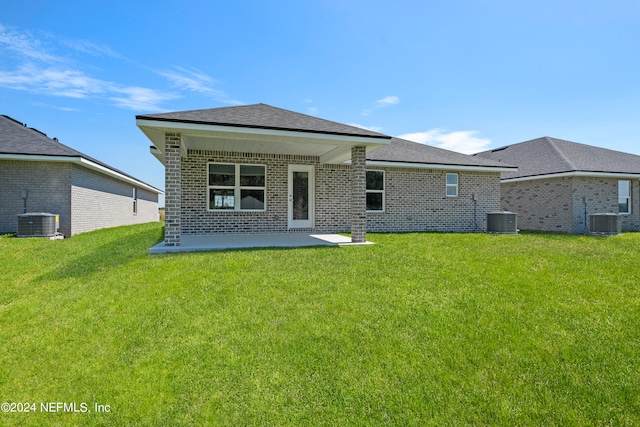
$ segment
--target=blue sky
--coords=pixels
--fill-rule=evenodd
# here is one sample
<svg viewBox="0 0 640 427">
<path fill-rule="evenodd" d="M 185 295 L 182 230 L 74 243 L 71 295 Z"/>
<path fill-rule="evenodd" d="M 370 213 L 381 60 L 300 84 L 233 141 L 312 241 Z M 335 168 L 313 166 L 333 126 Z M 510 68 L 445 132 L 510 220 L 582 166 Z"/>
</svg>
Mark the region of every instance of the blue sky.
<svg viewBox="0 0 640 427">
<path fill-rule="evenodd" d="M 629 0 L 594 1 L 552 0 L 348 1 L 252 1 L 56 2 L 31 0 L 27 2 L 4 2 L 0 7 L 0 112 L 60 139 L 61 142 L 163 189 L 163 167 L 148 151 L 149 142 L 135 124 L 135 114 L 219 107 L 261 102 L 458 151 L 472 153 L 547 135 L 640 155 L 640 2 Z"/>
</svg>

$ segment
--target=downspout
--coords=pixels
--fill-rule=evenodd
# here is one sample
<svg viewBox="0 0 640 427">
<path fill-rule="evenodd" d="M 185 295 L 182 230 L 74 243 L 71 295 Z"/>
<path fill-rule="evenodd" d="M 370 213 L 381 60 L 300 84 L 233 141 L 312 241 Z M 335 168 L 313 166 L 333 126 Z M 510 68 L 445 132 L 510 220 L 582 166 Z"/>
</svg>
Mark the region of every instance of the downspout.
<svg viewBox="0 0 640 427">
<path fill-rule="evenodd" d="M 477 232 L 481 231 L 480 230 L 477 220 L 477 195 L 476 193 L 472 193 L 472 198 L 474 209 L 473 222 L 475 227 L 475 231 Z"/>
<path fill-rule="evenodd" d="M 584 221 L 585 233 L 588 233 L 589 231 L 589 226 L 587 222 L 588 218 L 587 211 L 587 200 L 586 196 L 583 196 L 584 214 Z"/>
</svg>

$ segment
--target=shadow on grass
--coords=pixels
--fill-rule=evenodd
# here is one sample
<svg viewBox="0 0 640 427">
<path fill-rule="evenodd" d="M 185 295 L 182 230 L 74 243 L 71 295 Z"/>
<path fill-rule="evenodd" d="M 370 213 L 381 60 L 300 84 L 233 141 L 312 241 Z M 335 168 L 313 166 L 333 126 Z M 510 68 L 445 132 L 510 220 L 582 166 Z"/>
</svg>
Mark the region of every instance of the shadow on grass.
<svg viewBox="0 0 640 427">
<path fill-rule="evenodd" d="M 84 277 L 99 273 L 103 273 L 141 258 L 148 258 L 148 248 L 162 240 L 163 228 L 157 229 L 142 230 L 124 234 L 118 238 L 93 246 L 92 242 L 85 243 L 90 250 L 85 254 L 76 258 L 72 257 L 67 258 L 66 263 L 48 274 L 41 276 L 39 280 L 53 280 L 74 277 Z M 81 238 L 90 238 L 89 234 Z M 106 229 L 100 232 L 108 232 Z"/>
</svg>

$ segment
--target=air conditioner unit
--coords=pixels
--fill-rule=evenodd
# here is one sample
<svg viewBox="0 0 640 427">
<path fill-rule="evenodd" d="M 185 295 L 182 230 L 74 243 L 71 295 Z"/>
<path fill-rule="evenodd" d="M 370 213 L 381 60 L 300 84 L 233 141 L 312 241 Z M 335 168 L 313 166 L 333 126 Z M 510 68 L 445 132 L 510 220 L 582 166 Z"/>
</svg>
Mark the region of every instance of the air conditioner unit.
<svg viewBox="0 0 640 427">
<path fill-rule="evenodd" d="M 517 214 L 512 212 L 504 211 L 498 212 L 491 212 L 487 213 L 487 233 L 513 234 L 517 234 L 518 231 L 517 226 Z"/>
<path fill-rule="evenodd" d="M 589 215 L 589 231 L 591 234 L 606 235 L 616 235 L 621 234 L 621 223 L 619 214 L 609 213 L 597 213 Z"/>
<path fill-rule="evenodd" d="M 18 215 L 18 222 L 17 237 L 53 237 L 57 235 L 59 224 L 59 215 L 48 213 L 27 213 Z"/>
</svg>

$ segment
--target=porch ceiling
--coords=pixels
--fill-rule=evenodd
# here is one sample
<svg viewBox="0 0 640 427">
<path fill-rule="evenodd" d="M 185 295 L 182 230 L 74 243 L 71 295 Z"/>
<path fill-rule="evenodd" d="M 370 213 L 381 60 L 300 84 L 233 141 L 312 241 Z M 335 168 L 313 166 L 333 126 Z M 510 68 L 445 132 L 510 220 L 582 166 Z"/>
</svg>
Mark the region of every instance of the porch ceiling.
<svg viewBox="0 0 640 427">
<path fill-rule="evenodd" d="M 143 119 L 138 119 L 136 124 L 153 143 L 152 152 L 164 165 L 165 133 L 180 133 L 182 137 L 183 157 L 188 156 L 188 150 L 202 150 L 247 153 L 259 153 L 308 156 L 318 156 L 321 163 L 341 163 L 351 159 L 351 146 L 365 146 L 368 152 L 389 144 L 391 139 L 309 132 L 227 126 L 186 123 L 172 123 Z"/>
</svg>

